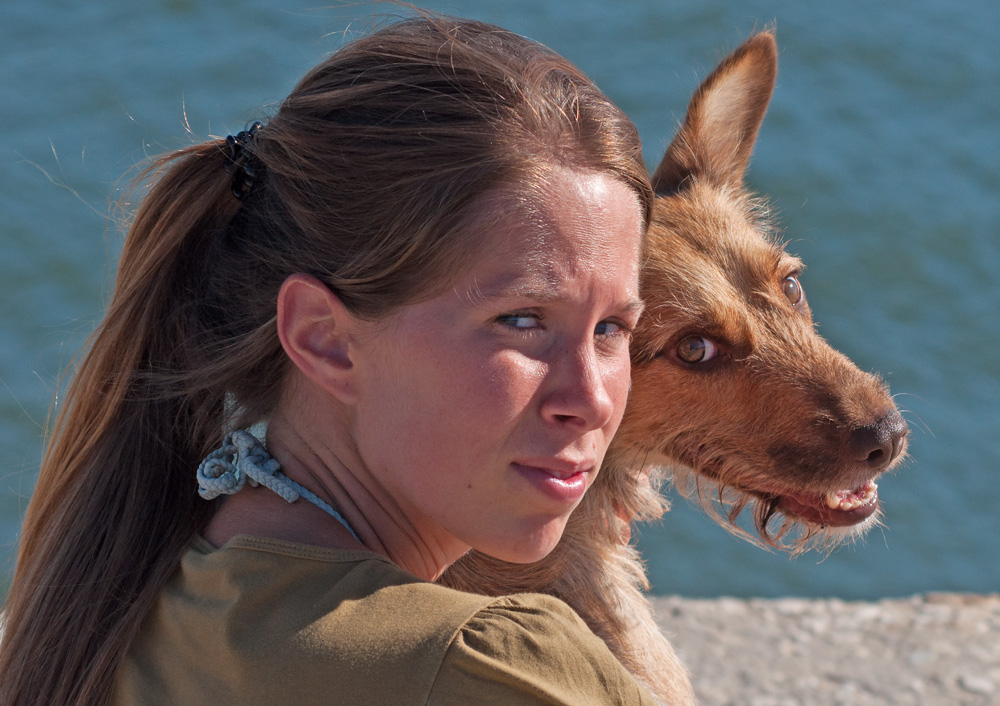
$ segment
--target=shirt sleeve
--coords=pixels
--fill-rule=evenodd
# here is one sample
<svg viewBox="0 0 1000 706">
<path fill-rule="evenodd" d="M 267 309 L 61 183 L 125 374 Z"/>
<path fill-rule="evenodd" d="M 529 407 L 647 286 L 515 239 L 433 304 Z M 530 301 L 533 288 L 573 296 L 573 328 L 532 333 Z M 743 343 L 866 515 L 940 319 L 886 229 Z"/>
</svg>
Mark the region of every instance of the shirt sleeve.
<svg viewBox="0 0 1000 706">
<path fill-rule="evenodd" d="M 501 598 L 480 610 L 457 632 L 445 655 L 427 701 L 428 706 L 466 706 L 471 703 L 484 706 L 656 706 L 653 697 L 621 665 L 606 646 L 565 602 L 548 596 L 527 594 Z"/>
</svg>

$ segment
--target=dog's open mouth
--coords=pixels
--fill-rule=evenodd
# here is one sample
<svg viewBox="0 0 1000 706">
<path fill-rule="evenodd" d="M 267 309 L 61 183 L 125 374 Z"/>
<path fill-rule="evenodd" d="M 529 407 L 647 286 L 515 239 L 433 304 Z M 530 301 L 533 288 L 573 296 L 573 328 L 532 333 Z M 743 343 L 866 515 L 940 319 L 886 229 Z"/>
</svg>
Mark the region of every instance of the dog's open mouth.
<svg viewBox="0 0 1000 706">
<path fill-rule="evenodd" d="M 778 506 L 780 511 L 818 525 L 830 527 L 843 527 L 857 524 L 871 517 L 878 508 L 877 484 L 873 481 L 868 481 L 858 489 L 831 491 L 825 495 L 801 496 L 781 495 Z"/>
</svg>

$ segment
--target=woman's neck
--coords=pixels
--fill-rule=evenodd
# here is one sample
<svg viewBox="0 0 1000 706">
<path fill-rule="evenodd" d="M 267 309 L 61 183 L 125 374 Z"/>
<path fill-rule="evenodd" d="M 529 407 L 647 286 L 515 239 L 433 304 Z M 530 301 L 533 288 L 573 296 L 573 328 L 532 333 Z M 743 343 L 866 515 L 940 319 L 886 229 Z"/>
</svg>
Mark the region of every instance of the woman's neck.
<svg viewBox="0 0 1000 706">
<path fill-rule="evenodd" d="M 314 493 L 341 515 L 360 540 L 360 544 L 340 522 L 321 508 L 301 498 L 290 504 L 267 488 L 246 486 L 238 493 L 226 499 L 206 530 L 205 536 L 213 545 L 220 546 L 237 534 L 248 534 L 338 549 L 359 549 L 363 547 L 388 558 L 402 568 L 425 580 L 434 580 L 469 548 L 441 528 L 435 527 L 398 503 L 390 490 L 380 483 L 361 458 L 352 442 L 348 409 L 333 413 L 328 399 L 322 404 L 309 404 L 309 399 L 297 399 L 281 406 L 268 422 L 266 444 L 268 451 L 281 465 L 281 472 Z"/>
</svg>

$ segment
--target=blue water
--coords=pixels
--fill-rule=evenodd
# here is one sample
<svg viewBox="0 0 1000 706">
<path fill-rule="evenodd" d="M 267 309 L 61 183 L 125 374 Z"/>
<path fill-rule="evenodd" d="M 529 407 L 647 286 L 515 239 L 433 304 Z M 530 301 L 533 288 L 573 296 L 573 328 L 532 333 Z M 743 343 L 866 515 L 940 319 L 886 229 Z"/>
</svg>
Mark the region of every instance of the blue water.
<svg viewBox="0 0 1000 706">
<path fill-rule="evenodd" d="M 424 6 L 492 21 L 548 44 L 583 68 L 637 121 L 649 161 L 654 166 L 701 76 L 753 29 L 775 23 L 781 52 L 777 90 L 748 176 L 753 188 L 771 195 L 782 216 L 792 248 L 810 265 L 803 282 L 823 334 L 864 368 L 884 373 L 911 423 L 911 459 L 904 469 L 880 483 L 889 528 L 829 557 L 772 555 L 734 538 L 682 500 L 660 525 L 643 528 L 640 539 L 656 592 L 701 596 L 721 595 L 879 597 L 938 590 L 1000 591 L 1000 527 L 997 480 L 1000 464 L 1000 286 L 1000 41 L 1000 5 L 991 0 L 827 3 L 634 0 L 457 0 Z M 0 561 L 16 548 L 18 526 L 37 472 L 46 414 L 62 370 L 100 318 L 121 238 L 108 214 L 123 175 L 146 155 L 187 144 L 191 139 L 233 132 L 257 115 L 256 107 L 281 99 L 304 72 L 341 43 L 346 28 L 368 26 L 373 6 L 344 3 L 321 9 L 305 1 L 167 0 L 100 1 L 6 0 L 0 6 L 0 240 L 0 546 Z"/>
</svg>

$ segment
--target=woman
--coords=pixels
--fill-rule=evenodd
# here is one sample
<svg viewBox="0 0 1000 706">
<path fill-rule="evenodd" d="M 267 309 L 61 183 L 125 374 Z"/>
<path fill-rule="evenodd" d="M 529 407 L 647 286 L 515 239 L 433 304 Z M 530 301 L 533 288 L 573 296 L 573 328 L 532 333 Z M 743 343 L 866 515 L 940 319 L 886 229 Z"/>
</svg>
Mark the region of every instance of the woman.
<svg viewBox="0 0 1000 706">
<path fill-rule="evenodd" d="M 161 158 L 126 239 L 113 300 L 69 391 L 26 518 L 0 662 L 0 702 L 5 704 L 328 703 L 527 704 L 652 703 L 568 606 L 542 595 L 486 599 L 429 583 L 470 548 L 511 562 L 534 562 L 549 553 L 597 470 L 622 414 L 629 382 L 628 333 L 639 314 L 638 267 L 651 200 L 635 128 L 575 67 L 536 44 L 486 24 L 422 17 L 393 24 L 345 47 L 309 73 L 264 125 Z"/>
</svg>

